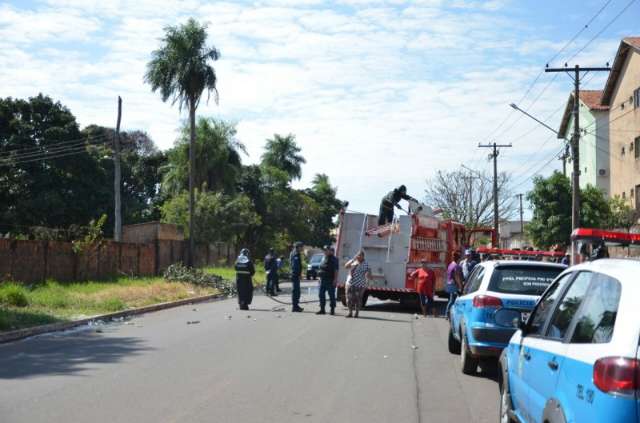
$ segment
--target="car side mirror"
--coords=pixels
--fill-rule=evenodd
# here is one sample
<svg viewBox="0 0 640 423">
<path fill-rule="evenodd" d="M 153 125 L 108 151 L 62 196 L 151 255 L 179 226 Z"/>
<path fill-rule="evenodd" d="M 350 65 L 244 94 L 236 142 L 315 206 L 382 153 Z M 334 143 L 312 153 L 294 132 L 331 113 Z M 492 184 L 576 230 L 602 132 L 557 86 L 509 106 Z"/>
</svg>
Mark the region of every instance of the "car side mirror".
<svg viewBox="0 0 640 423">
<path fill-rule="evenodd" d="M 496 324 L 506 327 L 517 328 L 521 328 L 522 320 L 522 313 L 518 310 L 506 308 L 501 308 L 495 312 L 494 317 Z"/>
</svg>

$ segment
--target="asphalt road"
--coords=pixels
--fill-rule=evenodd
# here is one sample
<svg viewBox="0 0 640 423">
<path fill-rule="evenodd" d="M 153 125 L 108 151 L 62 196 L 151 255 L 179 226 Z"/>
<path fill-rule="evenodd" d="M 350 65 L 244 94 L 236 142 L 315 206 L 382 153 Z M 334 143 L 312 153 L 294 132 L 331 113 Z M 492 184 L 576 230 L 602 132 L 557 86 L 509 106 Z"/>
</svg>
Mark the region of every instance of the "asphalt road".
<svg viewBox="0 0 640 423">
<path fill-rule="evenodd" d="M 0 423 L 139 422 L 494 422 L 498 420 L 498 392 L 494 370 L 489 366 L 475 377 L 462 375 L 457 357 L 446 352 L 447 322 L 441 318 L 416 319 L 411 311 L 388 303 L 372 305 L 361 313 L 361 319 L 345 319 L 343 307 L 338 305 L 338 316 L 316 316 L 317 305 L 307 305 L 304 313 L 294 314 L 289 311 L 272 311 L 279 305 L 264 297 L 256 297 L 251 311 L 238 311 L 234 300 L 188 306 L 148 314 L 131 320 L 59 334 L 43 336 L 0 346 Z"/>
</svg>

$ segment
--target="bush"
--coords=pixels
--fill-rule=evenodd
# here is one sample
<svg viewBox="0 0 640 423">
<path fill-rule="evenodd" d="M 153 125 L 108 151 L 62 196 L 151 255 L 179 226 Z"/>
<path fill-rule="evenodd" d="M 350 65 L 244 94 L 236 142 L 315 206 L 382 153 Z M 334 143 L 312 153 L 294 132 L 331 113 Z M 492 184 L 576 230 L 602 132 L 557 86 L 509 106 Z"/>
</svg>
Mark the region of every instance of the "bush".
<svg viewBox="0 0 640 423">
<path fill-rule="evenodd" d="M 109 312 L 115 312 L 123 310 L 127 308 L 126 304 L 120 299 L 116 298 L 112 298 L 103 301 L 99 303 L 99 307 Z"/>
<path fill-rule="evenodd" d="M 27 290 L 23 287 L 19 285 L 15 284 L 7 284 L 0 288 L 0 304 L 11 306 L 20 307 L 26 307 L 29 303 L 27 295 Z"/>
<path fill-rule="evenodd" d="M 195 285 L 214 288 L 227 296 L 232 296 L 236 294 L 236 284 L 217 275 L 203 272 L 202 270 L 187 267 L 179 263 L 168 267 L 163 276 L 167 281 L 174 282 L 190 283 Z"/>
</svg>

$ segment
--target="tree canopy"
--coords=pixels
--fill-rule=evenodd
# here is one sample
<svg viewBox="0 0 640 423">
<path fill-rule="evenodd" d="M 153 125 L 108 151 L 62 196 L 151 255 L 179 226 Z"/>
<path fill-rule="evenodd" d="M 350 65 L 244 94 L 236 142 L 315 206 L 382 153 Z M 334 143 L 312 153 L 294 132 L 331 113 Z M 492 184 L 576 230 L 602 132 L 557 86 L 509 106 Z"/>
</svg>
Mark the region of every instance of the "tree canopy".
<svg viewBox="0 0 640 423">
<path fill-rule="evenodd" d="M 302 175 L 302 165 L 306 163 L 305 158 L 300 154 L 301 149 L 297 144 L 295 140 L 295 135 L 291 134 L 284 136 L 278 134 L 274 134 L 273 138 L 267 140 L 264 153 L 262 157 L 262 164 L 271 167 L 282 170 L 289 176 L 289 180 L 293 180 L 300 179 Z"/>
</svg>

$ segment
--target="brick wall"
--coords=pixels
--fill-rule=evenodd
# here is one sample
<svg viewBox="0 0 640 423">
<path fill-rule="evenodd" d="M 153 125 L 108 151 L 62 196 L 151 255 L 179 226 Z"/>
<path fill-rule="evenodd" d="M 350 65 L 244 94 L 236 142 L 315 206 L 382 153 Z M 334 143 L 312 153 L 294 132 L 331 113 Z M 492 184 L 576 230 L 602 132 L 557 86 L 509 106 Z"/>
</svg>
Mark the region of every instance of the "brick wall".
<svg viewBox="0 0 640 423">
<path fill-rule="evenodd" d="M 180 262 L 186 262 L 187 246 L 186 241 L 159 240 L 151 243 L 118 243 L 106 240 L 100 247 L 81 254 L 74 254 L 71 243 L 52 241 L 32 241 L 0 239 L 0 281 L 9 280 L 31 283 L 52 279 L 64 281 L 104 279 L 121 275 L 142 276 L 160 275 L 169 265 Z M 222 262 L 231 263 L 235 255 L 228 246 L 214 244 L 196 244 L 195 261 L 196 266 L 214 265 Z"/>
</svg>

